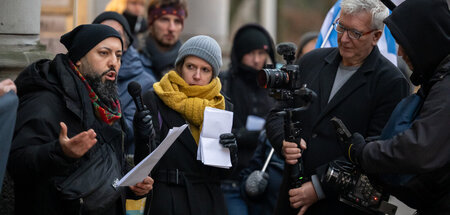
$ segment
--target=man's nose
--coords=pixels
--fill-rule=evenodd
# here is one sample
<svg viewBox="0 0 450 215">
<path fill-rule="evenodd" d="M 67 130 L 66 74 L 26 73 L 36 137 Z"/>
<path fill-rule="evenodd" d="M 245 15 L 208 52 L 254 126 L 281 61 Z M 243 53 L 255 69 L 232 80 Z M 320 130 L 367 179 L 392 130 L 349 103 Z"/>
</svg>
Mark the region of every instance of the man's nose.
<svg viewBox="0 0 450 215">
<path fill-rule="evenodd" d="M 176 25 L 175 21 L 171 20 L 169 23 L 169 29 L 170 31 L 174 31 L 176 29 Z"/>
<path fill-rule="evenodd" d="M 118 57 L 114 54 L 113 54 L 108 61 L 108 67 L 110 68 L 114 68 L 116 72 L 117 72 L 120 67 L 121 63 L 120 58 Z"/>
<path fill-rule="evenodd" d="M 348 30 L 344 30 L 344 32 L 343 32 L 341 37 L 341 41 L 349 41 L 350 39 L 349 35 Z"/>
</svg>

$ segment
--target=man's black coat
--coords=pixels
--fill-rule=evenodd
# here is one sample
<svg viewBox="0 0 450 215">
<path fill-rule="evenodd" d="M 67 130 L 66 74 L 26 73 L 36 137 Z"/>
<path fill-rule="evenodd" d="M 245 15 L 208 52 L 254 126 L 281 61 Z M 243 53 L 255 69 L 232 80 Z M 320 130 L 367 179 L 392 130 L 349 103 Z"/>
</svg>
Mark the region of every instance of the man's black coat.
<svg viewBox="0 0 450 215">
<path fill-rule="evenodd" d="M 95 116 L 93 106 L 88 95 L 88 92 L 82 82 L 69 67 L 69 60 L 66 55 L 60 54 L 53 60 L 44 59 L 32 64 L 23 71 L 15 81 L 17 87 L 20 100 L 15 130 L 8 167 L 13 177 L 15 185 L 15 192 L 16 214 L 84 214 L 80 211 L 83 203 L 80 199 L 70 200 L 64 200 L 58 192 L 56 186 L 78 168 L 88 158 L 90 153 L 102 144 L 109 144 L 114 148 L 124 175 L 126 168 L 123 151 L 123 141 L 124 135 L 121 124 L 118 120 L 111 126 L 101 121 Z M 59 122 L 64 122 L 68 129 L 67 137 L 72 137 L 91 128 L 96 132 L 97 143 L 82 157 L 76 160 L 65 156 L 60 145 L 59 139 L 60 127 Z M 107 207 L 107 210 L 98 214 L 125 214 L 125 189 L 117 189 L 121 197 Z M 92 177 L 92 181 L 98 180 Z"/>
<path fill-rule="evenodd" d="M 151 177 L 155 180 L 152 198 L 147 198 L 145 214 L 188 215 L 226 215 L 227 213 L 225 202 L 220 186 L 220 179 L 226 175 L 230 174 L 233 168 L 229 170 L 205 165 L 199 160 L 197 160 L 197 154 L 198 146 L 188 127 L 186 128 L 175 141 L 158 162 L 151 173 Z M 163 141 L 171 128 L 184 125 L 186 122 L 182 115 L 169 107 L 152 91 L 147 91 L 143 96 L 144 103 L 149 109 L 152 115 L 156 133 L 156 142 L 159 143 Z M 135 158 L 136 164 L 145 158 L 151 151 L 147 144 L 136 144 Z M 232 105 L 227 100 L 225 106 L 226 110 L 232 110 Z"/>
<path fill-rule="evenodd" d="M 376 136 L 380 134 L 392 111 L 398 102 L 409 94 L 408 82 L 398 69 L 380 54 L 379 49 L 375 47 L 358 70 L 341 88 L 328 103 L 328 99 L 333 85 L 337 69 L 342 59 L 337 48 L 330 48 L 314 50 L 303 57 L 299 63 L 301 74 L 301 81 L 318 94 L 318 98 L 312 104 L 307 111 L 298 113 L 293 117 L 300 121 L 302 129 L 301 137 L 307 142 L 307 148 L 302 154 L 306 176 L 311 176 L 317 174 L 318 169 L 323 169 L 331 161 L 343 156 L 343 151 L 338 143 L 335 130 L 329 119 L 333 117 L 338 117 L 345 123 L 351 132 L 358 132 L 365 136 Z M 326 198 L 315 203 L 307 210 L 307 214 L 354 214 L 358 211 L 338 202 L 336 195 L 325 189 Z M 269 139 L 277 152 L 281 154 L 282 142 L 284 138 L 283 119 L 277 116 L 272 112 L 268 118 L 266 128 Z M 290 166 L 285 166 L 283 183 L 281 187 L 276 214 L 287 214 L 294 213 L 289 204 L 288 194 L 289 184 L 286 176 L 289 176 Z M 301 101 L 296 101 L 296 106 L 300 105 Z"/>
</svg>

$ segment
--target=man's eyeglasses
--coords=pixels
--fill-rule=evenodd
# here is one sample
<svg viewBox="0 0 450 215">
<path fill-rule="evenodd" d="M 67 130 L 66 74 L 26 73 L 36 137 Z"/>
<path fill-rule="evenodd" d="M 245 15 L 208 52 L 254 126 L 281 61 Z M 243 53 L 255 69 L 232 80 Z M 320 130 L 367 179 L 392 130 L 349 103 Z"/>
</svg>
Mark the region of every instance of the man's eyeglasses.
<svg viewBox="0 0 450 215">
<path fill-rule="evenodd" d="M 339 23 L 339 19 L 337 19 L 333 24 L 334 28 L 338 34 L 343 34 L 346 30 L 350 38 L 358 40 L 359 39 L 363 36 L 371 33 L 377 30 L 378 29 L 374 29 L 370 31 L 363 33 L 356 30 L 347 28 L 342 25 Z"/>
</svg>

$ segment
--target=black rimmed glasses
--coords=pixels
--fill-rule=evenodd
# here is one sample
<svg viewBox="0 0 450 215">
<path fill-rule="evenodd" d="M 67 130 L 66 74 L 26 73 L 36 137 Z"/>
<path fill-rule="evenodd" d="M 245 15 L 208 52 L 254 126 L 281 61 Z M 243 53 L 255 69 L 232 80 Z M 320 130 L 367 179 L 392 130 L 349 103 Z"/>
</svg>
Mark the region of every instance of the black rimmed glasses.
<svg viewBox="0 0 450 215">
<path fill-rule="evenodd" d="M 370 31 L 363 33 L 354 29 L 350 29 L 345 27 L 339 23 L 339 19 L 337 19 L 333 24 L 334 28 L 338 34 L 343 34 L 346 30 L 347 32 L 349 37 L 353 39 L 359 40 L 362 36 L 369 34 L 377 30 L 378 29 L 374 29 Z"/>
</svg>

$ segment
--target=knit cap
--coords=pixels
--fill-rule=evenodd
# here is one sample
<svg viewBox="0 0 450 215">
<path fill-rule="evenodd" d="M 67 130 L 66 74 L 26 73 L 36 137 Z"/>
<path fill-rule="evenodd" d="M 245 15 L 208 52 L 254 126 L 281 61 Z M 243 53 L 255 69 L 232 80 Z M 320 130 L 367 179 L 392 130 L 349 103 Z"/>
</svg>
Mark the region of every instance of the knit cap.
<svg viewBox="0 0 450 215">
<path fill-rule="evenodd" d="M 267 53 L 268 51 L 271 43 L 267 35 L 260 30 L 261 29 L 253 28 L 246 28 L 248 29 L 243 29 L 243 31 L 239 33 L 240 34 L 235 36 L 237 36 L 234 41 L 234 48 L 236 52 L 235 53 L 237 54 L 238 60 L 241 60 L 244 55 L 254 50 L 261 49 L 265 50 Z"/>
<path fill-rule="evenodd" d="M 220 71 L 219 69 L 222 65 L 222 58 L 221 49 L 218 43 L 212 38 L 208 36 L 202 35 L 198 35 L 200 36 L 195 36 L 191 38 L 184 43 L 179 50 L 177 60 L 176 58 L 175 64 L 176 66 L 183 61 L 184 58 L 188 56 L 195 56 L 200 58 L 204 60 L 212 66 L 213 70 L 213 77 L 217 77 Z"/>
<path fill-rule="evenodd" d="M 108 20 L 114 20 L 118 22 L 123 28 L 128 37 L 129 43 L 127 44 L 131 45 L 133 42 L 133 35 L 132 35 L 128 21 L 126 20 L 124 16 L 116 12 L 110 11 L 106 11 L 97 16 L 92 23 L 93 24 L 101 24 L 103 21 Z"/>
<path fill-rule="evenodd" d="M 123 49 L 123 42 L 119 33 L 113 28 L 109 26 L 100 24 L 88 24 L 84 25 L 80 25 L 75 28 L 71 31 L 61 36 L 60 41 L 66 48 L 69 52 L 67 54 L 71 61 L 75 63 L 83 57 L 94 47 L 99 43 L 107 38 L 111 37 L 115 37 L 121 40 Z"/>
</svg>

